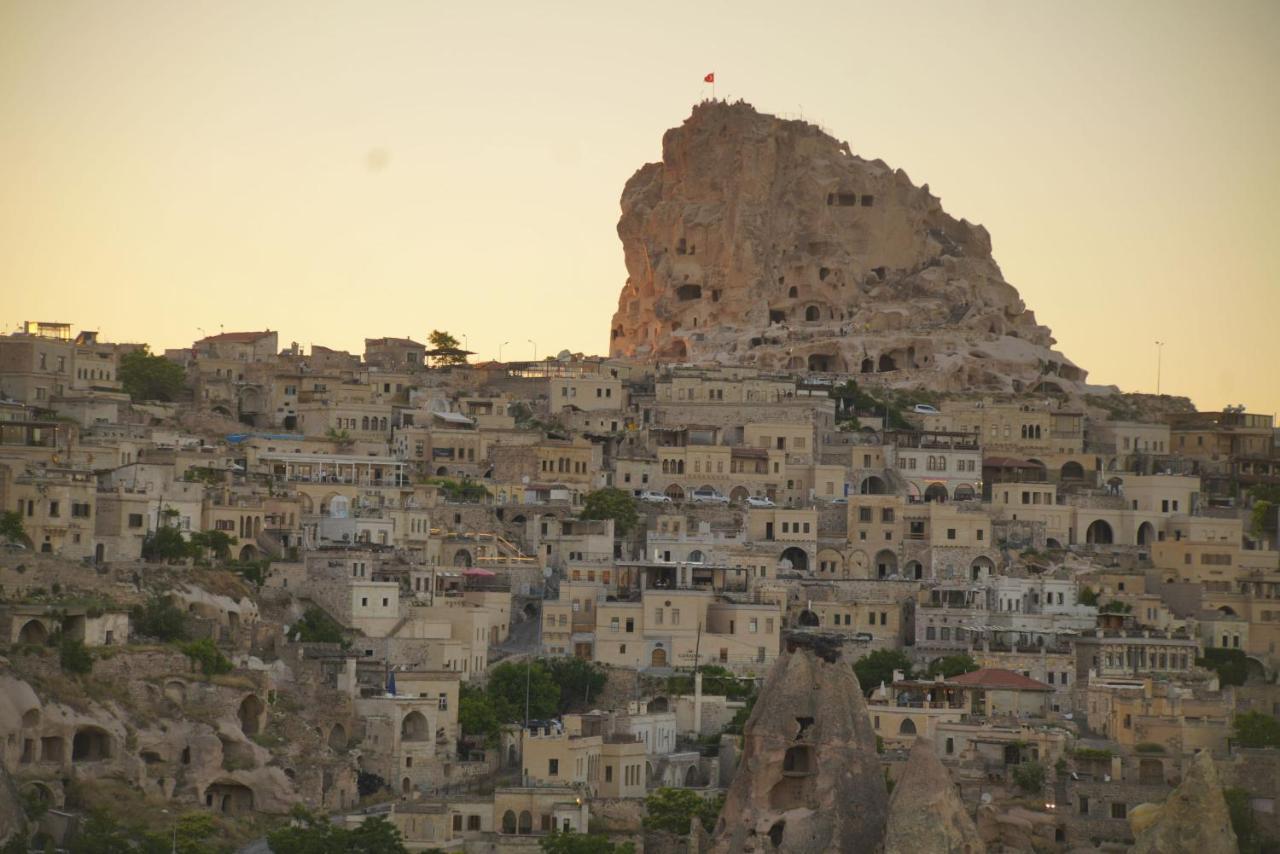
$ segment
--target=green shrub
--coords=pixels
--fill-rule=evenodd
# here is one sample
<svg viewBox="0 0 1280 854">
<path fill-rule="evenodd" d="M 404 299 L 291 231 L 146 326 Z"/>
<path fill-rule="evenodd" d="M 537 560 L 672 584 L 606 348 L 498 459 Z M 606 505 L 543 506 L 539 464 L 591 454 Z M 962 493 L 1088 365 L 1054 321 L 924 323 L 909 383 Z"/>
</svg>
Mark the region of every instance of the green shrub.
<svg viewBox="0 0 1280 854">
<path fill-rule="evenodd" d="M 227 659 L 208 637 L 180 645 L 181 651 L 194 662 L 199 664 L 201 671 L 208 676 L 224 674 L 230 672 L 233 668 L 231 661 Z"/>
<path fill-rule="evenodd" d="M 1025 762 L 1014 767 L 1013 772 L 1013 779 L 1016 785 L 1026 793 L 1036 793 L 1043 789 L 1046 777 L 1045 767 L 1039 762 L 1033 761 Z"/>
<path fill-rule="evenodd" d="M 59 648 L 61 669 L 65 672 L 75 674 L 87 674 L 92 670 L 93 658 L 82 641 L 65 636 L 60 639 Z"/>
</svg>

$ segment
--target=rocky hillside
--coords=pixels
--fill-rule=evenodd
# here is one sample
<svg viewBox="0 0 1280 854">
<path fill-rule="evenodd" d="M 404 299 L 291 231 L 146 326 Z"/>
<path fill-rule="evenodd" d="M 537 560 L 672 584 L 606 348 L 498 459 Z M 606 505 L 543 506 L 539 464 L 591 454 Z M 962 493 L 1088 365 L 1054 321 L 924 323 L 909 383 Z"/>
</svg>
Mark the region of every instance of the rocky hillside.
<svg viewBox="0 0 1280 854">
<path fill-rule="evenodd" d="M 990 237 L 984 228 L 950 216 L 926 186 L 916 187 L 902 170 L 852 155 L 850 148 L 813 125 L 760 113 L 748 104 L 712 101 L 699 104 L 683 125 L 664 134 L 662 162 L 644 165 L 625 185 L 619 229 L 628 275 L 611 328 L 611 354 L 642 359 L 747 364 L 776 369 L 885 374 L 883 381 L 937 389 L 1031 390 L 1044 381 L 1070 392 L 1085 380 L 1085 372 L 1055 350 L 1049 329 L 1039 324 L 992 258 Z"/>
</svg>

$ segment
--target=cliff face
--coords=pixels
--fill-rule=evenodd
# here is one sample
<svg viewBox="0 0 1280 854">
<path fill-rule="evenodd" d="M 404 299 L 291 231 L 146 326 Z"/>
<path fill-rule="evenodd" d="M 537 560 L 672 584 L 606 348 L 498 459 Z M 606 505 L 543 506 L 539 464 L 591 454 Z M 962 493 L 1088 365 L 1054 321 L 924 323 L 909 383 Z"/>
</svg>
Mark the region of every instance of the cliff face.
<svg viewBox="0 0 1280 854">
<path fill-rule="evenodd" d="M 1084 380 L 1084 373 L 1051 347 L 1054 340 L 999 272 L 986 229 L 949 216 L 934 196 L 882 162 L 864 160 L 815 126 L 758 113 L 749 104 L 712 101 L 698 105 L 686 123 L 664 134 L 662 162 L 644 165 L 625 185 L 619 229 L 628 275 L 611 328 L 611 355 L 657 360 L 751 364 L 773 369 L 886 374 L 885 380 L 947 389 L 976 388 L 1023 390 L 1045 380 L 1066 388 Z"/>
</svg>

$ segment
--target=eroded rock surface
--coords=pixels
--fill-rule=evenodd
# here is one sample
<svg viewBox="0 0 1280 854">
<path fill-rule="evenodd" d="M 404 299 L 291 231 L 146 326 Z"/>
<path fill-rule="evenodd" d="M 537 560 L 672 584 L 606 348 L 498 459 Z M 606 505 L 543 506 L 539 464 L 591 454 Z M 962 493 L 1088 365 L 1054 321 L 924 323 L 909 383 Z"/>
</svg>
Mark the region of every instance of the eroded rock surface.
<svg viewBox="0 0 1280 854">
<path fill-rule="evenodd" d="M 1231 825 L 1229 812 L 1217 772 L 1209 752 L 1203 751 L 1195 756 L 1183 781 L 1169 796 L 1153 819 L 1148 810 L 1134 810 L 1142 818 L 1132 826 L 1143 825 L 1131 850 L 1135 854 L 1238 854 L 1238 841 Z"/>
<path fill-rule="evenodd" d="M 889 815 L 884 850 L 885 854 L 985 854 L 986 849 L 973 822 L 958 795 L 949 773 L 939 760 L 932 744 L 923 739 L 918 739 L 896 784 L 889 806 Z"/>
<path fill-rule="evenodd" d="M 779 658 L 769 675 L 744 730 L 744 755 L 726 798 L 710 850 L 722 854 L 745 852 L 867 852 L 877 850 L 882 842 L 888 808 L 886 788 L 860 686 L 850 666 L 833 656 L 825 657 L 807 647 L 799 646 Z"/>
<path fill-rule="evenodd" d="M 851 154 L 849 147 L 811 124 L 761 114 L 748 104 L 715 101 L 700 103 L 683 125 L 664 134 L 662 162 L 646 164 L 625 184 L 619 228 L 628 274 L 610 330 L 612 355 L 682 361 L 751 364 L 766 368 L 886 374 L 885 381 L 947 389 L 1022 390 L 1049 381 L 1067 390 L 1084 380 L 1086 373 L 1051 348 L 1054 340 L 1003 277 L 991 254 L 991 239 L 983 227 L 950 217 L 926 187 L 915 187 L 904 172 Z"/>
</svg>

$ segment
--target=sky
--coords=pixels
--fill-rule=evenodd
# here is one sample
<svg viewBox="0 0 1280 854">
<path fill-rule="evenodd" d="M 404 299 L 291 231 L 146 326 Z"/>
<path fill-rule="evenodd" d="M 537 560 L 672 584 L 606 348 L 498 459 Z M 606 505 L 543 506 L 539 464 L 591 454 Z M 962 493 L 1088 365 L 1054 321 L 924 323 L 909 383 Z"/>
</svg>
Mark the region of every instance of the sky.
<svg viewBox="0 0 1280 854">
<path fill-rule="evenodd" d="M 1156 391 L 1158 341 L 1162 341 L 1161 391 L 1188 395 L 1203 409 L 1238 403 L 1267 414 L 1280 406 L 1280 2 L 1162 0 L 829 2 L 465 3 L 297 0 L 0 0 L 0 330 L 37 318 L 100 330 L 104 339 L 178 348 L 217 330 L 279 329 L 281 341 L 362 351 L 364 338 L 450 330 L 483 358 L 527 359 L 560 351 L 607 353 L 610 319 L 626 275 L 616 229 L 622 185 L 638 167 L 660 157 L 662 134 L 710 92 L 702 76 L 715 71 L 718 96 L 820 124 L 865 158 L 880 158 L 931 188 L 951 214 L 987 226 L 1003 274 L 1091 380 L 1135 391 Z"/>
</svg>

